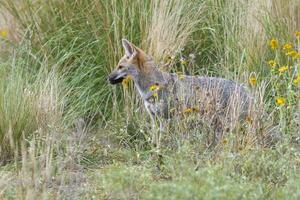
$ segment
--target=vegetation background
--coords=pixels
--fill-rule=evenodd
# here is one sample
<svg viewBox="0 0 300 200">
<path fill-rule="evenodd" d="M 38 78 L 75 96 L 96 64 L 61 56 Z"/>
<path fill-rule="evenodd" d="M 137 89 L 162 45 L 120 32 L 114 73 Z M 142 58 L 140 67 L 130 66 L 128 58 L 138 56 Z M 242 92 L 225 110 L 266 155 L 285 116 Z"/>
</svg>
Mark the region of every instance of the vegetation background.
<svg viewBox="0 0 300 200">
<path fill-rule="evenodd" d="M 0 0 L 0 53 L 0 199 L 300 199 L 300 193 L 300 83 L 300 0 L 166 0 L 63 0 Z M 152 132 L 139 98 L 134 91 L 132 83 L 124 83 L 116 88 L 107 84 L 107 76 L 123 53 L 121 38 L 127 38 L 153 56 L 159 67 L 165 71 L 224 77 L 247 85 L 255 100 L 252 114 L 244 125 L 230 133 L 212 150 L 206 150 L 205 140 L 211 132 L 210 127 L 193 127 L 194 115 L 175 123 L 168 134 L 163 136 L 162 147 L 158 152 L 151 146 L 149 139 Z"/>
</svg>

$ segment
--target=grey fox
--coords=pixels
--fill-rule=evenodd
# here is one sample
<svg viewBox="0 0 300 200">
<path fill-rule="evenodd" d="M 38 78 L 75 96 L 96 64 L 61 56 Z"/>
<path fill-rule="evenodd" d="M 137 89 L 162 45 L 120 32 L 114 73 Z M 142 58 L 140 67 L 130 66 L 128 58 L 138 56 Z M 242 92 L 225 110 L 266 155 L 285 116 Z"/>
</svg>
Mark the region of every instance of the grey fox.
<svg viewBox="0 0 300 200">
<path fill-rule="evenodd" d="M 209 119 L 218 139 L 221 137 L 225 126 L 232 127 L 234 122 L 241 121 L 247 117 L 249 110 L 251 96 L 244 86 L 240 85 L 233 81 L 221 78 L 211 77 L 194 76 L 176 75 L 178 74 L 164 72 L 158 69 L 151 57 L 142 50 L 123 38 L 122 43 L 126 54 L 121 58 L 115 70 L 109 75 L 108 79 L 111 84 L 116 84 L 122 82 L 127 76 L 131 76 L 138 91 L 144 102 L 145 107 L 153 121 L 157 118 L 162 120 L 165 119 L 170 119 L 175 116 L 179 116 L 183 114 L 192 112 L 196 113 L 201 117 Z"/>
</svg>

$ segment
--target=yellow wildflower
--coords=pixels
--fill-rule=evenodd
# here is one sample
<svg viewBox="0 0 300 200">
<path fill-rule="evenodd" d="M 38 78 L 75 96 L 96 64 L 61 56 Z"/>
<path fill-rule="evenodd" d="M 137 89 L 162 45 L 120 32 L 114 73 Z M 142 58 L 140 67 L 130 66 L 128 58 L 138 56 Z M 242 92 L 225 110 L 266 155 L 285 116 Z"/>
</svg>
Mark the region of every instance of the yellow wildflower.
<svg viewBox="0 0 300 200">
<path fill-rule="evenodd" d="M 183 80 L 185 77 L 185 75 L 181 72 L 177 72 L 177 74 L 180 80 Z"/>
<path fill-rule="evenodd" d="M 151 95 L 156 98 L 158 97 L 158 93 L 156 92 Z"/>
<path fill-rule="evenodd" d="M 288 66 L 283 66 L 281 67 L 277 70 L 281 73 L 283 73 L 289 69 Z"/>
<path fill-rule="evenodd" d="M 193 111 L 193 109 L 191 108 L 186 108 L 185 110 L 184 108 L 184 113 L 192 113 Z"/>
<path fill-rule="evenodd" d="M 132 80 L 132 77 L 131 76 L 127 76 L 124 80 L 123 78 L 122 84 L 125 89 L 127 89 L 130 81 Z"/>
<path fill-rule="evenodd" d="M 274 67 L 278 64 L 274 61 L 276 60 L 272 60 L 268 61 L 268 64 L 272 67 Z"/>
<path fill-rule="evenodd" d="M 185 75 L 179 75 L 179 79 L 182 80 L 185 78 Z"/>
<path fill-rule="evenodd" d="M 278 46 L 278 40 L 274 39 L 272 39 L 269 41 L 269 45 L 272 49 L 276 49 Z"/>
<path fill-rule="evenodd" d="M 298 53 L 294 50 L 290 50 L 292 51 L 289 51 L 285 54 L 288 56 L 294 56 Z"/>
<path fill-rule="evenodd" d="M 187 113 L 197 112 L 200 112 L 200 109 L 195 107 L 193 108 L 187 108 L 183 110 L 185 111 L 182 111 L 186 114 Z"/>
<path fill-rule="evenodd" d="M 283 50 L 288 50 L 292 48 L 292 45 L 290 43 L 286 43 L 285 45 L 284 43 Z"/>
<path fill-rule="evenodd" d="M 276 100 L 276 104 L 280 106 L 284 105 L 286 101 L 284 97 L 277 97 Z"/>
<path fill-rule="evenodd" d="M 250 124 L 254 123 L 253 122 L 253 118 L 251 116 L 247 116 L 246 118 L 246 122 Z"/>
<path fill-rule="evenodd" d="M 228 140 L 227 139 L 223 139 L 222 142 L 223 146 L 224 145 L 228 144 Z"/>
<path fill-rule="evenodd" d="M 298 38 L 300 38 L 300 31 L 296 31 L 298 32 L 295 32 L 295 36 Z"/>
<path fill-rule="evenodd" d="M 200 109 L 198 108 L 194 108 L 196 107 L 192 108 L 193 112 L 200 112 Z"/>
<path fill-rule="evenodd" d="M 296 53 L 293 58 L 294 59 L 300 59 L 300 53 Z"/>
<path fill-rule="evenodd" d="M 182 65 L 187 65 L 187 63 L 188 63 L 186 59 L 182 58 L 181 57 L 180 62 Z"/>
<path fill-rule="evenodd" d="M 7 37 L 8 33 L 8 29 L 0 29 L 0 37 L 5 38 Z"/>
<path fill-rule="evenodd" d="M 300 79 L 297 79 L 297 78 L 293 80 L 293 84 L 297 85 L 300 81 Z"/>
<path fill-rule="evenodd" d="M 175 58 L 175 56 L 173 55 L 168 55 L 166 59 L 167 62 L 170 62 L 174 60 Z"/>
<path fill-rule="evenodd" d="M 293 81 L 293 84 L 297 85 L 300 81 L 300 71 Z"/>
<path fill-rule="evenodd" d="M 157 83 L 155 84 L 150 86 L 149 90 L 152 91 L 158 90 L 159 89 L 159 85 Z"/>
<path fill-rule="evenodd" d="M 256 85 L 257 83 L 257 77 L 256 79 L 255 75 L 253 75 L 249 78 L 249 82 L 252 87 Z"/>
</svg>

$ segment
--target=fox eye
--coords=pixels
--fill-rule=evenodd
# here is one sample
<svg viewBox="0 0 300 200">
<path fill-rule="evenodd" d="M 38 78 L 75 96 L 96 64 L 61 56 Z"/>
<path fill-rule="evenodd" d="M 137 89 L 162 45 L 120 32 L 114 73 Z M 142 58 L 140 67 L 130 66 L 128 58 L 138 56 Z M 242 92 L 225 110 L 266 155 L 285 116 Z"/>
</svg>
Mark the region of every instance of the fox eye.
<svg viewBox="0 0 300 200">
<path fill-rule="evenodd" d="M 125 67 L 123 65 L 119 65 L 118 68 L 119 69 L 123 69 Z"/>
</svg>

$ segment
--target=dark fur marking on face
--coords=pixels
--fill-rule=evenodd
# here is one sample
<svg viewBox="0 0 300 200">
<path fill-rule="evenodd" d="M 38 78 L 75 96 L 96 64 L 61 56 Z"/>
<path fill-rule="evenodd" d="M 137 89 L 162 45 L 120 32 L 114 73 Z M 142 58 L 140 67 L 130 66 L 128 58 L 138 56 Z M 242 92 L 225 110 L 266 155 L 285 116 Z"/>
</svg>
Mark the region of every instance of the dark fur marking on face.
<svg viewBox="0 0 300 200">
<path fill-rule="evenodd" d="M 109 77 L 108 79 L 109 83 L 113 85 L 116 84 L 121 83 L 124 79 L 124 77 L 121 77 L 117 79 L 114 77 Z"/>
</svg>

